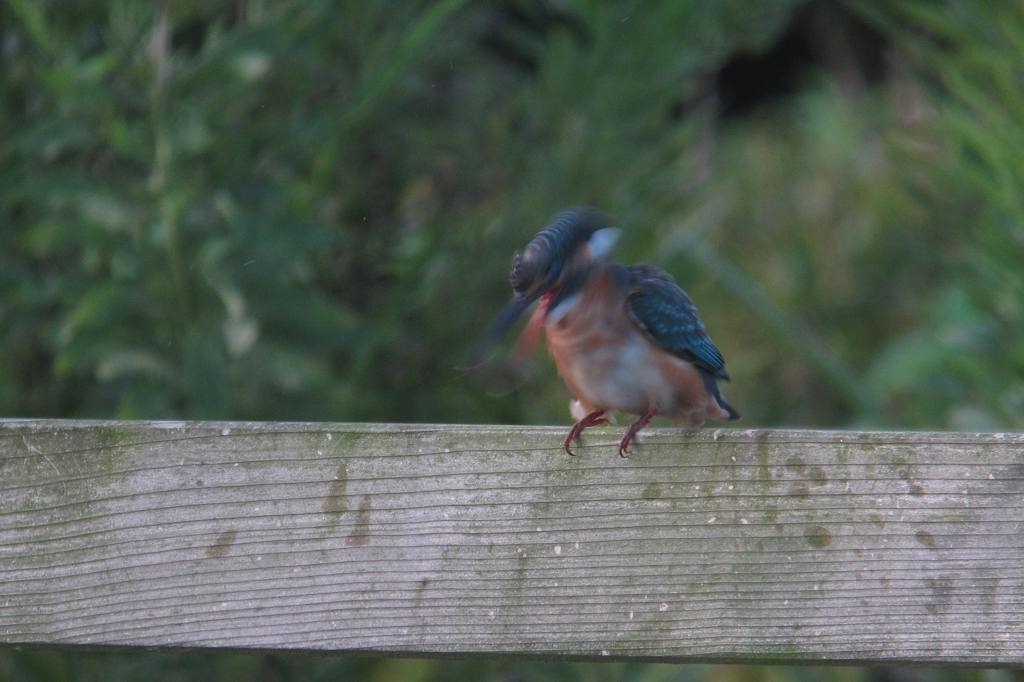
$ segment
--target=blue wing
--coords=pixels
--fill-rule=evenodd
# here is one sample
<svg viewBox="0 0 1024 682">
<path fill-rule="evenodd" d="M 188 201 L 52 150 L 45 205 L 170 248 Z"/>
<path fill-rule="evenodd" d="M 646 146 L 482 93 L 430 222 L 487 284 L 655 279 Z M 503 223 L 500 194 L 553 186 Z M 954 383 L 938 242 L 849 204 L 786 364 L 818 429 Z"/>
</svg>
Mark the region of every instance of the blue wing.
<svg viewBox="0 0 1024 682">
<path fill-rule="evenodd" d="M 627 299 L 627 311 L 631 318 L 653 342 L 668 351 L 695 364 L 718 378 L 728 380 L 723 356 L 706 333 L 695 304 L 666 271 L 649 265 L 639 265 L 628 268 L 633 292 Z"/>
</svg>

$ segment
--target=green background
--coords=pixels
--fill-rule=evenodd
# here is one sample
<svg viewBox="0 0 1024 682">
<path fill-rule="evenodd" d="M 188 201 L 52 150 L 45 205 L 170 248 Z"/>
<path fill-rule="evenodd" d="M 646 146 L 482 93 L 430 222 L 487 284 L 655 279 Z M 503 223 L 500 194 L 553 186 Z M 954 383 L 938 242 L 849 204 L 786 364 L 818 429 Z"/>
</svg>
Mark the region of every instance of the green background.
<svg viewBox="0 0 1024 682">
<path fill-rule="evenodd" d="M 558 209 L 581 202 L 601 206 L 625 229 L 615 257 L 665 266 L 693 296 L 735 379 L 726 392 L 749 426 L 877 427 L 906 429 L 1021 430 L 1024 421 L 1024 3 L 905 0 L 888 2 L 503 0 L 499 2 L 0 0 L 0 412 L 3 416 L 535 423 L 569 423 L 566 392 L 544 356 L 523 377 L 502 353 L 483 369 L 459 371 L 469 348 L 507 299 L 510 256 Z M 445 661 L 305 656 L 1 651 L 0 680 L 192 679 L 547 680 L 989 680 L 1022 680 L 1020 673 L 993 671 L 592 664 L 475 660 Z"/>
</svg>

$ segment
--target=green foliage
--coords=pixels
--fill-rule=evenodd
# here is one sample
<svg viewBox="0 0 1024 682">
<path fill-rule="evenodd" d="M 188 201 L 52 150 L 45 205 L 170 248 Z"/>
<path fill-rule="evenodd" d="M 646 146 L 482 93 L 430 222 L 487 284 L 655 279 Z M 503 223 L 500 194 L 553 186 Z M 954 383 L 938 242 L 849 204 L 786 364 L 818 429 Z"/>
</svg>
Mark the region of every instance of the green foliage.
<svg viewBox="0 0 1024 682">
<path fill-rule="evenodd" d="M 903 145 L 926 143 L 924 162 L 934 164 L 926 198 L 936 206 L 930 217 L 942 231 L 933 248 L 944 257 L 945 275 L 936 288 L 942 292 L 925 303 L 926 321 L 901 338 L 891 340 L 874 369 L 874 385 L 904 402 L 903 413 L 913 422 L 934 423 L 964 430 L 1019 429 L 1024 425 L 1024 188 L 1024 60 L 1024 7 L 1019 3 L 906 2 L 884 11 L 871 3 L 860 3 L 859 10 L 900 39 L 913 70 L 928 90 L 927 132 L 902 138 Z"/>
<path fill-rule="evenodd" d="M 792 2 L 756 14 L 740 10 L 746 2 L 579 6 L 582 35 L 563 27 L 525 44 L 536 74 L 503 65 L 479 46 L 495 19 L 494 9 L 460 10 L 460 3 L 143 3 L 123 1 L 105 4 L 8 3 L 5 42 L 12 68 L 3 82 L 3 163 L 10 179 L 0 191 L 0 206 L 10 245 L 0 256 L 5 295 L 0 320 L 5 330 L 0 412 L 23 415 L 288 419 L 477 420 L 562 419 L 565 399 L 549 380 L 533 395 L 560 395 L 558 399 L 486 398 L 487 383 L 454 372 L 470 341 L 505 297 L 508 255 L 557 208 L 579 200 L 602 204 L 627 222 L 659 224 L 660 212 L 682 205 L 673 188 L 683 182 L 677 162 L 691 140 L 691 129 L 666 114 L 699 75 L 736 44 L 756 46 L 776 33 Z M 682 26 L 688 27 L 688 50 L 677 49 Z M 524 416 L 523 403 L 547 406 Z"/>
<path fill-rule="evenodd" d="M 752 424 L 1013 425 L 1023 411 L 1020 251 L 1021 25 L 1019 6 L 857 3 L 859 11 L 890 30 L 906 54 L 886 88 L 854 93 L 841 82 L 822 80 L 785 104 L 724 128 L 702 107 L 683 118 L 670 114 L 732 50 L 759 50 L 777 36 L 795 2 L 749 11 L 748 3 L 579 4 L 565 22 L 532 33 L 488 7 L 441 4 L 203 3 L 52 3 L 7 1 L 0 160 L 7 172 L 0 194 L 6 248 L 0 255 L 2 362 L 0 366 L 0 410 L 8 414 L 147 417 L 439 420 L 562 420 L 565 395 L 547 367 L 514 394 L 492 397 L 488 380 L 454 371 L 469 343 L 503 301 L 508 256 L 556 209 L 572 202 L 599 203 L 630 228 L 622 258 L 668 264 L 696 297 L 738 380 L 730 392 Z M 482 46 L 496 35 L 533 66 L 522 70 Z"/>
</svg>

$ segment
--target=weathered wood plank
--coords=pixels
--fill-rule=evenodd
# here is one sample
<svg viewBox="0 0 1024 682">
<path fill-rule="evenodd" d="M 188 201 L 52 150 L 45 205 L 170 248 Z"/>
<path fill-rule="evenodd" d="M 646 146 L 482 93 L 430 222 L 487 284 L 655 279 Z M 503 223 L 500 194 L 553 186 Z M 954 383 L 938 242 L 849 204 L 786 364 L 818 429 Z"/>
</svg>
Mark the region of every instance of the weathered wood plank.
<svg viewBox="0 0 1024 682">
<path fill-rule="evenodd" d="M 298 649 L 436 654 L 476 653 L 687 660 L 970 663 L 992 665 L 1024 663 L 1024 435 L 707 430 L 694 434 L 669 429 L 648 431 L 633 458 L 616 456 L 617 430 L 594 429 L 576 459 L 560 450 L 565 428 L 413 425 L 0 421 L 0 643 Z"/>
</svg>

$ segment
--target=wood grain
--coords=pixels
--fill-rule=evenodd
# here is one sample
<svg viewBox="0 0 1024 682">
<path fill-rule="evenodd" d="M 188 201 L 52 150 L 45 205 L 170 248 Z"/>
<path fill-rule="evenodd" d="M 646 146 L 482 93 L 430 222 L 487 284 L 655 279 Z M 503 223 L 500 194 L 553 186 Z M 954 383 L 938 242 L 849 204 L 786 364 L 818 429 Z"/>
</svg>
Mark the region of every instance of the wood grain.
<svg viewBox="0 0 1024 682">
<path fill-rule="evenodd" d="M 615 454 L 620 429 L 593 429 L 575 459 L 560 449 L 566 427 L 26 421 L 0 421 L 0 643 L 351 651 L 417 654 L 512 654 L 551 657 L 766 662 L 913 662 L 1009 665 L 1024 663 L 1024 435 L 978 434 L 651 429 L 630 460 Z"/>
</svg>

